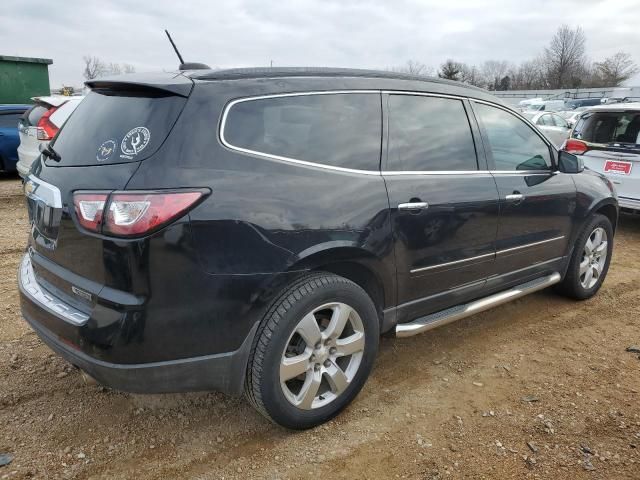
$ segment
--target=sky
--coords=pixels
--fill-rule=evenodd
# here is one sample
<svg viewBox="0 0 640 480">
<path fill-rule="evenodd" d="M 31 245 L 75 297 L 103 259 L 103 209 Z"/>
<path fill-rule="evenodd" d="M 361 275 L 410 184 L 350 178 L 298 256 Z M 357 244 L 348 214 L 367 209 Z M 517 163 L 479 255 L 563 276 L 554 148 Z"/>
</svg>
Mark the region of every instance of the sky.
<svg viewBox="0 0 640 480">
<path fill-rule="evenodd" d="M 516 63 L 533 58 L 541 52 L 561 24 L 582 27 L 587 37 L 587 56 L 595 62 L 623 49 L 640 65 L 640 0 L 511 0 L 385 0 L 179 0 L 134 1 L 130 0 L 3 0 L 0 21 L 0 55 L 26 56 L 51 58 L 50 77 L 52 88 L 82 84 L 83 56 L 96 56 L 106 62 L 132 64 L 138 72 L 176 70 L 178 61 L 163 32 L 166 27 L 171 33 L 186 61 L 197 61 L 219 68 L 269 65 L 272 60 L 275 66 L 326 66 L 364 68 L 387 68 L 404 64 L 411 59 L 435 68 L 447 58 L 478 65 L 486 60 L 506 60 Z M 639 73 L 627 84 L 640 85 Z"/>
</svg>

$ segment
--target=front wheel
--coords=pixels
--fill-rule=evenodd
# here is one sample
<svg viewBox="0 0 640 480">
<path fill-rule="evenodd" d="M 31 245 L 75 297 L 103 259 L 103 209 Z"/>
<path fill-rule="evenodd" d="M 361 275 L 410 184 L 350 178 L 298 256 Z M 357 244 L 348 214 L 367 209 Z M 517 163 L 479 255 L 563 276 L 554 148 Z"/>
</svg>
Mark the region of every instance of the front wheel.
<svg viewBox="0 0 640 480">
<path fill-rule="evenodd" d="M 604 215 L 596 214 L 587 224 L 577 240 L 575 246 L 565 278 L 557 288 L 562 294 L 580 300 L 587 299 L 595 295 L 600 288 L 607 274 L 610 264 L 613 246 L 613 230 L 610 220 Z"/>
<path fill-rule="evenodd" d="M 287 288 L 266 314 L 257 331 L 247 370 L 245 393 L 251 403 L 267 418 L 287 428 L 302 429 L 314 427 L 334 417 L 354 399 L 364 384 L 372 368 L 379 341 L 379 326 L 376 308 L 365 291 L 350 280 L 333 274 L 320 272 L 304 277 Z"/>
</svg>

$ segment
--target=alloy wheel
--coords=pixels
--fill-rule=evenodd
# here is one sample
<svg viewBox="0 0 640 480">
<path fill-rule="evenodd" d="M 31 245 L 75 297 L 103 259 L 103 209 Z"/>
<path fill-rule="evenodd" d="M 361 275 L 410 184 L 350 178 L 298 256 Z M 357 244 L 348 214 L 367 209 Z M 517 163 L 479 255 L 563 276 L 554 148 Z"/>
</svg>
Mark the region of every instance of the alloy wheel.
<svg viewBox="0 0 640 480">
<path fill-rule="evenodd" d="M 602 274 L 606 263 L 608 252 L 608 239 L 606 231 L 603 228 L 599 227 L 592 232 L 588 238 L 583 251 L 583 255 L 579 267 L 579 276 L 582 287 L 586 289 L 590 289 L 594 287 Z"/>
<path fill-rule="evenodd" d="M 281 358 L 280 371 L 280 382 L 283 393 L 289 402 L 300 409 L 309 410 L 322 407 L 332 402 L 345 391 L 354 378 L 362 362 L 365 344 L 365 334 L 362 320 L 356 311 L 345 303 L 334 302 L 321 305 L 304 316 L 296 326 L 288 340 Z"/>
</svg>

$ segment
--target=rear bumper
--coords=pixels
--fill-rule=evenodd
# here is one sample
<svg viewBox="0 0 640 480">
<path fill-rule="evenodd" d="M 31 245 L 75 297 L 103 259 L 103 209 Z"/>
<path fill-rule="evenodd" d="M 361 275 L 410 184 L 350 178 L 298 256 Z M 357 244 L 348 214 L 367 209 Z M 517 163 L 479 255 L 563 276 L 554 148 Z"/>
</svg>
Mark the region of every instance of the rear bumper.
<svg viewBox="0 0 640 480">
<path fill-rule="evenodd" d="M 18 274 L 22 315 L 46 345 L 71 363 L 85 371 L 99 382 L 116 389 L 136 393 L 160 393 L 194 391 L 219 391 L 230 394 L 240 394 L 243 389 L 245 370 L 257 323 L 251 329 L 238 349 L 234 351 L 194 357 L 143 363 L 114 363 L 97 358 L 87 353 L 87 339 L 91 337 L 91 330 L 96 320 L 86 313 L 41 287 L 37 282 L 31 268 L 31 261 L 27 253 L 21 264 Z M 84 351 L 78 346 L 83 345 Z"/>
</svg>

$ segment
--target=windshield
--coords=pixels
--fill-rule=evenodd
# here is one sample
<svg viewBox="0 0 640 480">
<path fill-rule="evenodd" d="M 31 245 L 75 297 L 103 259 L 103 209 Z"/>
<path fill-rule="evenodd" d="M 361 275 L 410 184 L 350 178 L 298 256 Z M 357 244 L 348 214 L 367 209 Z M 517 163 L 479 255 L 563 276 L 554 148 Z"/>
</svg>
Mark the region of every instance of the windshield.
<svg viewBox="0 0 640 480">
<path fill-rule="evenodd" d="M 608 144 L 626 144 L 630 146 L 638 146 L 640 143 L 640 112 L 634 111 L 628 112 L 601 112 L 585 113 L 581 118 L 575 128 L 574 137 L 591 143 Z"/>
<path fill-rule="evenodd" d="M 150 91 L 149 93 L 137 91 L 133 93 L 122 91 L 92 91 L 81 102 L 62 128 L 52 144 L 56 152 L 61 157 L 60 166 L 81 166 L 123 163 L 143 160 L 151 156 L 165 140 L 187 101 L 183 97 Z"/>
</svg>

